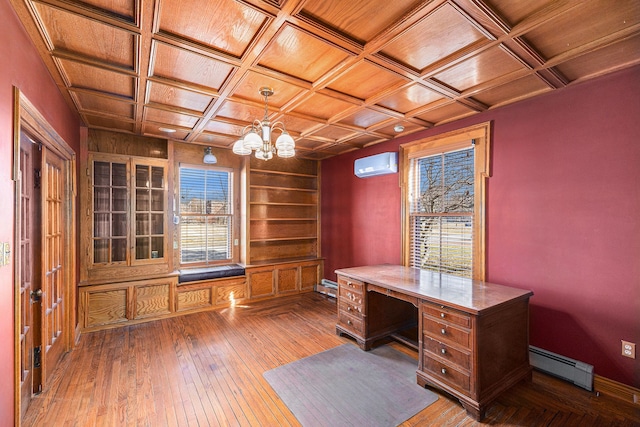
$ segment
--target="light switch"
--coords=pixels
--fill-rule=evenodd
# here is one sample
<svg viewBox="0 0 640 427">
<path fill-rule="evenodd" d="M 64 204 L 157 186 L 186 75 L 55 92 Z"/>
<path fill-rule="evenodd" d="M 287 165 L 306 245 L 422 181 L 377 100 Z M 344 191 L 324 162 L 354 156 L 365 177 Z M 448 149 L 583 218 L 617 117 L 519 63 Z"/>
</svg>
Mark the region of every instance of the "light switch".
<svg viewBox="0 0 640 427">
<path fill-rule="evenodd" d="M 8 242 L 4 242 L 0 243 L 0 266 L 4 266 L 9 264 L 10 260 L 10 243 Z"/>
</svg>

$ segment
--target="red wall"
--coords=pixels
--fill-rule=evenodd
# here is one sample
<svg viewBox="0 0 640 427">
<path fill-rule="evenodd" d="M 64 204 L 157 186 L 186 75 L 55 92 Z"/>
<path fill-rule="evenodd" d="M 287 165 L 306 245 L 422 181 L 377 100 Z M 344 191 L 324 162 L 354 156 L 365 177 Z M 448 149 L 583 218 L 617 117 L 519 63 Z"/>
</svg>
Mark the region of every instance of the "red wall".
<svg viewBox="0 0 640 427">
<path fill-rule="evenodd" d="M 400 229 L 400 193 L 397 174 L 358 180 L 353 174 L 353 161 L 361 157 L 386 151 L 397 151 L 399 144 L 481 122 L 492 121 L 492 177 L 488 180 L 487 223 L 487 281 L 533 290 L 530 324 L 530 343 L 593 365 L 596 374 L 640 388 L 640 361 L 621 357 L 621 340 L 636 342 L 640 353 L 640 158 L 640 66 L 624 71 L 409 136 L 322 161 L 322 250 L 325 260 L 325 277 L 335 279 L 335 268 L 368 264 L 401 262 Z"/>
<path fill-rule="evenodd" d="M 0 205 L 4 214 L 0 224 L 0 242 L 10 242 L 12 252 L 16 252 L 13 246 L 13 183 L 11 179 L 13 143 L 13 86 L 18 87 L 65 141 L 77 151 L 79 146 L 79 130 L 81 124 L 78 117 L 69 109 L 10 5 L 9 0 L 0 0 L 0 14 L 2 21 L 0 28 L 0 56 L 2 63 L 0 70 Z M 14 404 L 13 375 L 14 370 L 13 351 L 13 256 L 11 264 L 0 268 L 0 379 L 0 425 L 13 425 L 13 408 Z"/>
</svg>

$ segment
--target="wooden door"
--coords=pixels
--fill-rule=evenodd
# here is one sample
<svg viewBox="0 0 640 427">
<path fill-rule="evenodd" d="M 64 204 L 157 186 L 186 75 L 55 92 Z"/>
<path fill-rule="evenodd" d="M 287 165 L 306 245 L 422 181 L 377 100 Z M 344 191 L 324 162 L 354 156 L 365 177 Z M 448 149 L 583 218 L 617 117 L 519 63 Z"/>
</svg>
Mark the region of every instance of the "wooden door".
<svg viewBox="0 0 640 427">
<path fill-rule="evenodd" d="M 41 262 L 42 268 L 41 276 L 42 280 L 41 321 L 42 387 L 45 387 L 50 376 L 66 349 L 65 336 L 67 329 L 64 303 L 65 299 L 64 290 L 65 277 L 67 273 L 65 263 L 65 242 L 65 238 L 64 203 L 67 198 L 65 192 L 67 188 L 65 164 L 64 160 L 50 150 L 43 147 L 42 174 L 42 233 L 41 240 L 43 249 Z"/>
<path fill-rule="evenodd" d="M 35 187 L 38 168 L 34 166 L 34 161 L 38 160 L 38 152 L 31 140 L 25 134 L 21 132 L 20 145 L 20 223 L 19 231 L 20 253 L 20 278 L 19 301 L 20 308 L 19 327 L 19 354 L 20 362 L 19 366 L 21 406 L 21 415 L 23 415 L 27 408 L 34 390 L 34 369 L 33 358 L 34 338 L 34 318 L 32 300 L 32 293 L 35 288 L 39 288 L 38 279 L 38 274 L 36 270 L 37 263 L 34 263 L 34 255 L 39 248 L 37 210 L 39 204 Z"/>
</svg>

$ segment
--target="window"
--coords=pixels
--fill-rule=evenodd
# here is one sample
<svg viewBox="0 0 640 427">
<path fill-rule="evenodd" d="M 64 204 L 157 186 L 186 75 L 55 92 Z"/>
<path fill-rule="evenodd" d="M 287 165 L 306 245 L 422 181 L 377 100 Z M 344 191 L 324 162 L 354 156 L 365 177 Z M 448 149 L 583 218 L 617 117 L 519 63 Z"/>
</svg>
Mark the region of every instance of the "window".
<svg viewBox="0 0 640 427">
<path fill-rule="evenodd" d="M 192 166 L 181 166 L 179 175 L 180 211 L 180 263 L 192 265 L 208 265 L 232 262 L 233 257 L 233 205 L 232 201 L 233 175 L 231 170 L 220 168 L 204 168 Z"/>
<path fill-rule="evenodd" d="M 412 159 L 410 169 L 410 265 L 425 269 L 468 277 L 472 275 L 472 264 L 473 210 L 474 206 L 473 193 L 474 174 L 473 149 L 470 142 L 470 148 L 420 158 Z"/>
<path fill-rule="evenodd" d="M 406 144 L 401 147 L 403 159 L 403 199 L 405 216 L 403 226 L 403 257 L 405 265 L 413 266 L 423 269 L 484 280 L 484 184 L 488 169 L 488 137 L 489 125 L 485 124 L 472 128 Z"/>
</svg>

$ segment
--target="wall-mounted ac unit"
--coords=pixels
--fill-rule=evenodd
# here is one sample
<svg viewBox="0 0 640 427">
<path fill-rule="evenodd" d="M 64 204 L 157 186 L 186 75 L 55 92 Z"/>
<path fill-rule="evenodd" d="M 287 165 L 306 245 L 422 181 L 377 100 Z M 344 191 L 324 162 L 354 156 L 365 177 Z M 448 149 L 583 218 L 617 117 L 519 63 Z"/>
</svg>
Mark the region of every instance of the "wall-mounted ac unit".
<svg viewBox="0 0 640 427">
<path fill-rule="evenodd" d="M 396 173 L 398 170 L 397 153 L 393 152 L 387 152 L 355 160 L 354 165 L 354 172 L 357 177 L 361 178 Z"/>
</svg>

